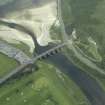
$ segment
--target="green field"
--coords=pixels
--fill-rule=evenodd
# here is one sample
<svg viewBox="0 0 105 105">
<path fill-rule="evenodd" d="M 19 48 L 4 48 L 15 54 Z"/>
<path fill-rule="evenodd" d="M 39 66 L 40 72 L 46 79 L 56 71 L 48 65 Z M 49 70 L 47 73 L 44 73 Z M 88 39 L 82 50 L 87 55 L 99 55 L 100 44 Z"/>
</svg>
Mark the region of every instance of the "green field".
<svg viewBox="0 0 105 105">
<path fill-rule="evenodd" d="M 10 71 L 14 69 L 14 68 L 18 66 L 18 63 L 14 60 L 11 58 L 7 57 L 7 56 L 0 53 L 0 77 L 1 77 L 6 74 Z"/>
<path fill-rule="evenodd" d="M 58 72 L 57 74 L 56 70 L 57 69 L 52 66 L 41 62 L 38 62 L 39 68 L 40 68 L 39 71 L 35 72 L 32 74 L 23 76 L 23 77 L 19 79 L 13 80 L 7 85 L 4 85 L 4 86 L 0 88 L 0 105 L 78 105 L 89 105 L 87 100 L 86 99 L 86 98 L 78 87 L 74 84 L 72 80 L 68 79 L 64 74 Z"/>
</svg>

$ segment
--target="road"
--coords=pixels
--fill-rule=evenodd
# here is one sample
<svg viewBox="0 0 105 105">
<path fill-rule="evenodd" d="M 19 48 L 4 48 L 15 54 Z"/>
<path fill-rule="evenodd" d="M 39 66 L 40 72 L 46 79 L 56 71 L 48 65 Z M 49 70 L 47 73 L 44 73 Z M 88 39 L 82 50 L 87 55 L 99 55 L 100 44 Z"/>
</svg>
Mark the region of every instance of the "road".
<svg viewBox="0 0 105 105">
<path fill-rule="evenodd" d="M 51 55 L 49 54 L 53 52 L 54 54 L 56 50 L 58 50 L 63 47 L 67 44 L 69 43 L 63 43 L 50 49 L 46 51 L 41 54 L 40 54 L 32 59 L 28 60 L 29 61 L 25 63 L 15 69 L 13 69 L 10 73 L 6 74 L 3 78 L 0 79 L 0 86 L 2 86 L 2 84 L 3 84 L 11 78 L 16 75 L 19 75 L 17 74 L 23 71 L 28 67 L 34 64 L 35 64 L 35 62 L 43 57 L 46 57 L 46 55 Z"/>
</svg>

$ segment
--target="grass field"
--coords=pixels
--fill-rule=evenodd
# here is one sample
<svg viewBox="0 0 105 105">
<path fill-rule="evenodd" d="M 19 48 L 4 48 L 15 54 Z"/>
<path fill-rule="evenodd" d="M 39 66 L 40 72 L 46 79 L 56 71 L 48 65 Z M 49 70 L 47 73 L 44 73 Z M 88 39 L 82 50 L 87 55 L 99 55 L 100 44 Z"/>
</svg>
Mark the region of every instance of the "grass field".
<svg viewBox="0 0 105 105">
<path fill-rule="evenodd" d="M 0 77 L 1 77 L 13 69 L 17 66 L 18 66 L 18 63 L 14 60 L 8 57 L 7 56 L 0 53 Z"/>
<path fill-rule="evenodd" d="M 84 96 L 79 88 L 69 79 L 65 75 L 58 72 L 56 72 L 56 70 L 53 66 L 45 64 L 46 63 L 38 62 L 39 68 L 40 68 L 39 71 L 35 72 L 34 73 L 29 75 L 25 75 L 25 76 L 21 78 L 16 80 L 12 80 L 7 86 L 7 84 L 0 88 L 0 105 L 89 105 L 87 101 L 85 96 Z"/>
</svg>

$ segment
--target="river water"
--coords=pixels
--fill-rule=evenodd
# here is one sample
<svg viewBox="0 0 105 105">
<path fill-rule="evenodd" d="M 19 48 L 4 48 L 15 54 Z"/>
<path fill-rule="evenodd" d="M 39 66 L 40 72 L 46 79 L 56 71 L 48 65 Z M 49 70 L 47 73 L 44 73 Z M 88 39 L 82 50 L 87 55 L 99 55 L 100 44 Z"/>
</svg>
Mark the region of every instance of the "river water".
<svg viewBox="0 0 105 105">
<path fill-rule="evenodd" d="M 51 62 L 50 63 L 54 64 L 57 68 L 67 75 L 77 84 L 84 93 L 88 99 L 90 101 L 91 105 L 105 105 L 105 93 L 101 87 L 96 80 L 86 73 L 73 65 L 67 58 L 66 56 L 60 53 L 59 53 L 54 56 L 49 57 L 47 60 Z"/>
</svg>

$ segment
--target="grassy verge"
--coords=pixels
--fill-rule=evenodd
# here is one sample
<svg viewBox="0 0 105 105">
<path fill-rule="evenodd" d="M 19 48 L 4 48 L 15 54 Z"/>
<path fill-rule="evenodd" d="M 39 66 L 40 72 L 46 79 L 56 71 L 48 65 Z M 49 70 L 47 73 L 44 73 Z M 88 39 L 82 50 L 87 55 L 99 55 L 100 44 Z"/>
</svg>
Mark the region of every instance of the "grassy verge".
<svg viewBox="0 0 105 105">
<path fill-rule="evenodd" d="M 0 77 L 1 77 L 16 67 L 18 64 L 16 61 L 8 57 L 7 56 L 0 53 Z"/>
</svg>

